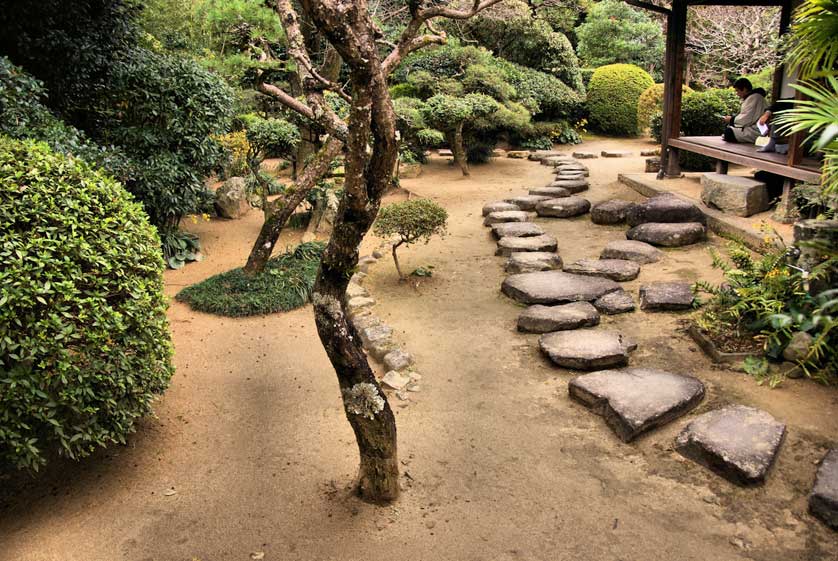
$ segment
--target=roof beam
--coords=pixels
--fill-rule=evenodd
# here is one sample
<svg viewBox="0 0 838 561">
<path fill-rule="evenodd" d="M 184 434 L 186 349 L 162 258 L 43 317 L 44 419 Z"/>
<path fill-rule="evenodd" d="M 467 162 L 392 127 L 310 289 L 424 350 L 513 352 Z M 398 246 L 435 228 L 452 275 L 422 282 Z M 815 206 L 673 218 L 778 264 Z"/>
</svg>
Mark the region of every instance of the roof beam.
<svg viewBox="0 0 838 561">
<path fill-rule="evenodd" d="M 627 4 L 652 11 L 667 15 L 671 12 L 669 9 L 644 1 L 640 0 L 624 0 Z"/>
</svg>

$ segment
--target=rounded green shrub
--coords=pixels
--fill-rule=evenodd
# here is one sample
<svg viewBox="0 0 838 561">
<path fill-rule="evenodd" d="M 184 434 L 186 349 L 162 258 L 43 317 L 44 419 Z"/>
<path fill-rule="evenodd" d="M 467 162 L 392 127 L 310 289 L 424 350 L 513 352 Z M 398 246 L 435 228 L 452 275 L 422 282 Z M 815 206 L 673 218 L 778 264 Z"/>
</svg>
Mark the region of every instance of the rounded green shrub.
<svg viewBox="0 0 838 561">
<path fill-rule="evenodd" d="M 639 98 L 637 111 L 638 115 L 638 128 L 641 133 L 651 127 L 652 118 L 657 112 L 662 111 L 662 107 L 664 94 L 664 84 L 660 83 L 651 86 L 644 91 Z M 682 98 L 689 92 L 694 91 L 688 86 L 684 85 L 682 88 Z"/>
<path fill-rule="evenodd" d="M 402 202 L 390 204 L 381 209 L 374 225 L 374 233 L 378 236 L 384 237 L 397 236 L 398 240 L 393 246 L 393 255 L 396 268 L 401 280 L 406 278 L 401 270 L 396 253 L 397 248 L 403 244 L 408 245 L 421 241 L 428 242 L 433 235 L 445 235 L 448 215 L 445 209 L 430 199 L 414 199 Z"/>
<path fill-rule="evenodd" d="M 154 396 L 165 391 L 173 372 L 172 353 L 163 289 L 160 241 L 141 208 L 117 182 L 78 159 L 54 153 L 44 144 L 0 137 L 0 382 L 0 465 L 37 469 L 55 452 L 74 459 L 86 456 L 96 448 L 124 441 L 137 419 L 148 412 Z"/>
<path fill-rule="evenodd" d="M 723 115 L 735 115 L 739 110 L 741 102 L 732 88 L 725 89 L 712 89 L 691 92 L 682 98 L 681 131 L 684 136 L 695 136 L 722 135 L 725 126 L 722 119 Z M 708 157 L 681 150 L 680 162 L 682 169 L 694 171 L 708 171 L 714 168 L 714 160 Z"/>
<path fill-rule="evenodd" d="M 588 92 L 587 103 L 590 126 L 601 133 L 623 136 L 635 136 L 639 134 L 638 125 L 638 102 L 642 93 L 655 83 L 652 78 L 645 70 L 631 64 L 613 64 L 598 68 L 592 76 Z"/>
</svg>

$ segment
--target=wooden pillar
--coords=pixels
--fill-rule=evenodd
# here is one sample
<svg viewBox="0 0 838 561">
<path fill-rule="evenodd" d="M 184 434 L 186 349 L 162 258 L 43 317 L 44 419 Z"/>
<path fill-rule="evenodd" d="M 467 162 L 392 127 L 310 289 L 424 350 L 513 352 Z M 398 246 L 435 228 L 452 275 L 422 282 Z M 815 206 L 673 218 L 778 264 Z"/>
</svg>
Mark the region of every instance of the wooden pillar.
<svg viewBox="0 0 838 561">
<path fill-rule="evenodd" d="M 657 178 L 677 177 L 681 175 L 678 157 L 678 151 L 669 146 L 669 140 L 680 137 L 682 89 L 685 63 L 685 50 L 687 15 L 687 0 L 673 0 L 670 12 L 667 17 L 667 32 L 664 74 L 663 123 L 662 132 L 662 166 Z"/>
<path fill-rule="evenodd" d="M 784 65 L 781 61 L 774 71 L 771 95 L 772 95 L 772 103 L 781 98 L 782 84 L 784 73 Z M 787 33 L 789 29 L 792 10 L 792 0 L 784 0 L 781 9 L 781 13 L 779 33 L 781 37 Z"/>
</svg>

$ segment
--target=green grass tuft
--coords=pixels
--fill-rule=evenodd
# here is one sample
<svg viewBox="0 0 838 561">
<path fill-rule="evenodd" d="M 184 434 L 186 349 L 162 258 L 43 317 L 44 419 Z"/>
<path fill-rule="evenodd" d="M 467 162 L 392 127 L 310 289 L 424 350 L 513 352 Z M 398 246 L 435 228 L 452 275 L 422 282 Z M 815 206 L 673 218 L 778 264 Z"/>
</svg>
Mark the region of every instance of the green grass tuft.
<svg viewBox="0 0 838 561">
<path fill-rule="evenodd" d="M 271 259 L 263 272 L 253 276 L 246 275 L 240 267 L 214 276 L 183 290 L 176 295 L 176 300 L 187 303 L 195 310 L 230 317 L 238 317 L 267 314 L 294 309 L 308 303 L 314 285 L 321 256 L 326 246 L 321 242 L 302 243 L 294 249 Z"/>
</svg>

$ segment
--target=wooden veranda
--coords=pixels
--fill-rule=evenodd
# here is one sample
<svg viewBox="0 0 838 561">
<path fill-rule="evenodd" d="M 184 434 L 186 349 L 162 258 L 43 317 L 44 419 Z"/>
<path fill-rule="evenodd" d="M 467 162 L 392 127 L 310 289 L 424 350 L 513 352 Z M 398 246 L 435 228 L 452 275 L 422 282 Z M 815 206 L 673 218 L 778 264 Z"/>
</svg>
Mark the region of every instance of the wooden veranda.
<svg viewBox="0 0 838 561">
<path fill-rule="evenodd" d="M 785 221 L 791 216 L 792 206 L 791 191 L 797 181 L 819 183 L 821 174 L 820 164 L 815 160 L 803 157 L 802 135 L 796 134 L 790 140 L 788 155 L 758 153 L 755 145 L 728 143 L 721 140 L 721 131 L 718 137 L 680 137 L 682 88 L 686 63 L 687 14 L 690 6 L 722 5 L 727 6 L 777 6 L 781 8 L 780 28 L 776 31 L 781 35 L 788 31 L 792 12 L 801 0 L 670 0 L 669 8 L 641 0 L 623 0 L 628 4 L 666 15 L 667 25 L 666 47 L 664 67 L 664 90 L 660 179 L 680 176 L 679 151 L 684 150 L 712 157 L 717 160 L 717 171 L 726 174 L 728 163 L 740 164 L 781 176 L 785 179 L 782 199 L 775 214 L 778 219 Z M 780 98 L 784 79 L 792 75 L 794 69 L 786 69 L 782 64 L 775 70 L 771 96 L 774 101 Z M 796 99 L 802 98 L 798 92 Z"/>
</svg>

